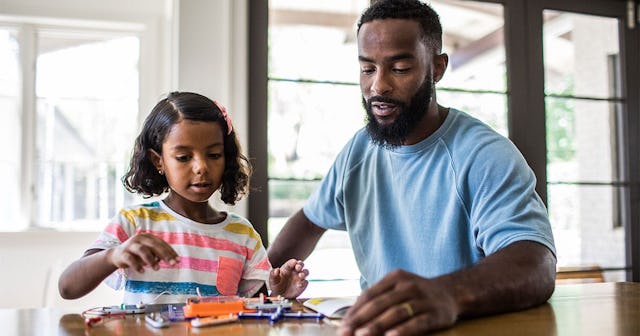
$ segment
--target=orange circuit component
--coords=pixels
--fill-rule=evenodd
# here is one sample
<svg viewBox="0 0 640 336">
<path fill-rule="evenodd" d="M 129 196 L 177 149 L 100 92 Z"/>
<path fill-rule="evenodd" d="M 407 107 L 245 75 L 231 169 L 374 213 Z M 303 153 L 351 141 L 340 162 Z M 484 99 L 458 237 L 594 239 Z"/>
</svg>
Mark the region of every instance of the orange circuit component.
<svg viewBox="0 0 640 336">
<path fill-rule="evenodd" d="M 184 316 L 188 318 L 200 317 L 217 316 L 236 314 L 240 312 L 254 312 L 257 310 L 251 309 L 246 309 L 244 305 L 244 300 L 240 298 L 233 298 L 226 299 L 219 297 L 215 299 L 201 298 L 188 299 L 186 304 L 183 308 Z"/>
</svg>

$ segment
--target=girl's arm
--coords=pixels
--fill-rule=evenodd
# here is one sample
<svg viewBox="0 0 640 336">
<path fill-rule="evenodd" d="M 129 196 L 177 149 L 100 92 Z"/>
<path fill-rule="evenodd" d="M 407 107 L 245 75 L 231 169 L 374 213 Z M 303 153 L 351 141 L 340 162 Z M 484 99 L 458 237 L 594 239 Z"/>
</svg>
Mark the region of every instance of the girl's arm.
<svg viewBox="0 0 640 336">
<path fill-rule="evenodd" d="M 110 256 L 114 249 L 102 250 L 95 249 L 88 251 L 78 260 L 69 265 L 61 275 L 58 284 L 60 295 L 65 299 L 77 299 L 87 294 L 97 287 L 103 280 L 118 268 L 109 262 Z"/>
<path fill-rule="evenodd" d="M 58 282 L 60 295 L 66 299 L 77 299 L 87 294 L 97 287 L 105 278 L 119 268 L 132 268 L 141 273 L 145 273 L 145 266 L 149 266 L 154 270 L 159 270 L 159 262 L 163 260 L 173 266 L 179 261 L 178 256 L 173 248 L 159 237 L 146 233 L 142 233 L 133 236 L 117 247 L 105 250 L 88 250 L 84 256 L 70 265 L 61 275 Z"/>
</svg>

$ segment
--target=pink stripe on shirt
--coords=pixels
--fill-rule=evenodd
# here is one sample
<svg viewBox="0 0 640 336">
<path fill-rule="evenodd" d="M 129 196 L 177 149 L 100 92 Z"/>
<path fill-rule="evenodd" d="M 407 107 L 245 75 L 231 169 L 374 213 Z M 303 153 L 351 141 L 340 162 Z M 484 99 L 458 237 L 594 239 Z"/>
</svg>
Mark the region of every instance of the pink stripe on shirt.
<svg viewBox="0 0 640 336">
<path fill-rule="evenodd" d="M 253 250 L 247 247 L 230 241 L 225 239 L 220 239 L 203 235 L 175 232 L 169 232 L 146 230 L 139 230 L 138 233 L 149 233 L 159 237 L 171 245 L 184 245 L 215 249 L 233 252 L 246 257 L 247 259 L 251 259 L 253 254 Z"/>
<path fill-rule="evenodd" d="M 265 257 L 264 259 L 257 264 L 256 264 L 255 268 L 257 269 L 266 270 L 270 270 L 271 268 L 270 262 L 269 262 L 267 258 Z"/>
<path fill-rule="evenodd" d="M 218 262 L 214 260 L 203 259 L 199 258 L 187 257 L 181 256 L 178 264 L 172 266 L 162 260 L 159 264 L 161 268 L 170 269 L 187 269 L 207 272 L 218 273 Z"/>
<path fill-rule="evenodd" d="M 120 225 L 116 223 L 112 223 L 108 224 L 104 231 L 113 234 L 120 242 L 124 242 L 125 241 L 129 238 L 128 234 L 124 231 Z"/>
</svg>

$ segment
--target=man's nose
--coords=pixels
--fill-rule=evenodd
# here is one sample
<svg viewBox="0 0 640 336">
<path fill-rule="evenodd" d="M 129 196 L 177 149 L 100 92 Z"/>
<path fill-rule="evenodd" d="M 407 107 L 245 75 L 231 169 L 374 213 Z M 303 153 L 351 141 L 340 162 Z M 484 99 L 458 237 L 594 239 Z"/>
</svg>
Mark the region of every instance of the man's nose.
<svg viewBox="0 0 640 336">
<path fill-rule="evenodd" d="M 377 71 L 373 77 L 370 89 L 372 96 L 382 96 L 387 94 L 392 91 L 392 87 L 389 81 L 388 74 L 384 71 Z"/>
</svg>

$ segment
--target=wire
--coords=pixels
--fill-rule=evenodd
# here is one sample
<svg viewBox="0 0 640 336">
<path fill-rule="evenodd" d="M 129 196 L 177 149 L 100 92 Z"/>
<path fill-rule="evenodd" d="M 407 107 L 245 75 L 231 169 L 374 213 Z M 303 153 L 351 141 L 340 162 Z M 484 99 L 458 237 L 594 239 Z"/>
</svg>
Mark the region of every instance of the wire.
<svg viewBox="0 0 640 336">
<path fill-rule="evenodd" d="M 105 307 L 99 306 L 100 307 L 95 307 L 84 310 L 81 314 L 82 317 L 86 317 L 88 314 L 93 316 L 98 315 L 110 315 L 108 316 L 117 315 L 121 314 L 110 312 L 105 314 Z M 164 291 L 160 293 L 150 301 L 146 303 L 140 301 L 135 307 L 139 309 L 144 308 L 146 304 L 152 304 L 156 302 L 161 296 L 167 294 L 171 293 L 168 291 Z M 119 307 L 123 312 L 127 309 L 124 303 L 119 306 Z"/>
<path fill-rule="evenodd" d="M 170 292 L 168 291 L 164 291 L 160 293 L 154 298 L 149 302 L 148 303 L 148 304 L 152 304 L 158 300 L 161 296 L 166 294 L 170 294 Z M 141 304 L 145 304 L 143 303 L 141 302 Z"/>
</svg>

